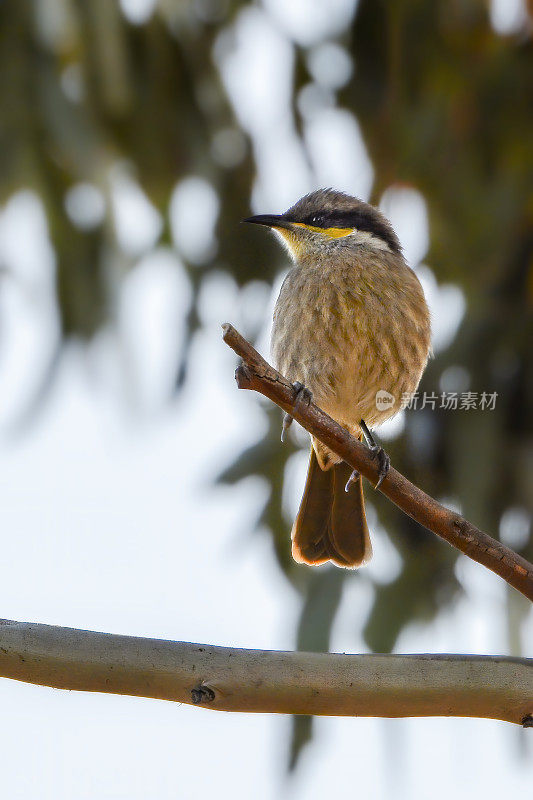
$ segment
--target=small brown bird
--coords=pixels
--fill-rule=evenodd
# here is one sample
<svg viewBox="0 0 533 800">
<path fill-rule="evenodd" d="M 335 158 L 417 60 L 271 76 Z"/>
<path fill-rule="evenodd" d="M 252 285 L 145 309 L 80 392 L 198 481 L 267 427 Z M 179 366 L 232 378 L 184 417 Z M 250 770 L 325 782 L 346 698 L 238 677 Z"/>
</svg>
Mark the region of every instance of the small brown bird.
<svg viewBox="0 0 533 800">
<path fill-rule="evenodd" d="M 387 454 L 373 442 L 369 429 L 397 414 L 406 396 L 416 391 L 430 352 L 430 315 L 420 282 L 403 257 L 399 241 L 387 219 L 378 209 L 356 198 L 329 188 L 306 195 L 282 215 L 257 215 L 244 221 L 270 226 L 280 237 L 294 262 L 282 286 L 274 313 L 271 347 L 274 364 L 300 391 L 300 398 L 311 393 L 316 404 L 354 435 L 366 438 L 380 460 L 380 483 L 389 467 Z M 361 477 L 313 437 L 305 492 L 292 531 L 292 554 L 296 561 L 314 565 L 331 560 L 334 564 L 351 569 L 369 561 L 372 551 L 365 512 Z"/>
</svg>

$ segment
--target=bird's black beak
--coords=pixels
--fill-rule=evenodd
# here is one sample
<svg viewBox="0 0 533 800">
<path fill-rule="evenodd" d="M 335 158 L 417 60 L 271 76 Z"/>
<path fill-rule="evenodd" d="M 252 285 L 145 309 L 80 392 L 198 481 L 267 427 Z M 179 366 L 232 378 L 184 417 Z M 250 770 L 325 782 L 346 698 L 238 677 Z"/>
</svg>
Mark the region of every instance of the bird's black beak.
<svg viewBox="0 0 533 800">
<path fill-rule="evenodd" d="M 270 227 L 275 227 L 279 228 L 292 229 L 292 224 L 282 215 L 257 215 L 242 220 L 241 222 L 258 224 Z"/>
</svg>

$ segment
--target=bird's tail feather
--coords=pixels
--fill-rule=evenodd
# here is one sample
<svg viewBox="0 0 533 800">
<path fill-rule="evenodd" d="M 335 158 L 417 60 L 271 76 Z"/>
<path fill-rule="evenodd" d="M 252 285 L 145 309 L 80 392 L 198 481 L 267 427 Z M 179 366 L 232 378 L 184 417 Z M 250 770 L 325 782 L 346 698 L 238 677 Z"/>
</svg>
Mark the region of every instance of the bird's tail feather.
<svg viewBox="0 0 533 800">
<path fill-rule="evenodd" d="M 345 487 L 353 469 L 343 461 L 324 471 L 320 468 L 314 449 L 312 447 L 306 484 L 299 511 L 292 530 L 292 554 L 296 561 L 312 565 L 323 563 L 330 560 L 339 567 L 352 568 L 362 565 L 371 558 L 372 550 L 365 513 L 362 483 L 361 477 L 351 485 L 347 493 Z"/>
</svg>

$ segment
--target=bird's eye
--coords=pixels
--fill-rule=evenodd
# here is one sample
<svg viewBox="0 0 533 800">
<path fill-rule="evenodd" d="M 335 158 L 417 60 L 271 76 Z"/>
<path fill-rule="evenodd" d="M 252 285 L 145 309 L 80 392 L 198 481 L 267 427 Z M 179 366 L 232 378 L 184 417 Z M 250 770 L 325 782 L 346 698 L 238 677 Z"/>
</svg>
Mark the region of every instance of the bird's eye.
<svg viewBox="0 0 533 800">
<path fill-rule="evenodd" d="M 310 224 L 314 226 L 320 226 L 323 222 L 323 217 L 320 215 L 313 215 L 310 220 Z"/>
</svg>

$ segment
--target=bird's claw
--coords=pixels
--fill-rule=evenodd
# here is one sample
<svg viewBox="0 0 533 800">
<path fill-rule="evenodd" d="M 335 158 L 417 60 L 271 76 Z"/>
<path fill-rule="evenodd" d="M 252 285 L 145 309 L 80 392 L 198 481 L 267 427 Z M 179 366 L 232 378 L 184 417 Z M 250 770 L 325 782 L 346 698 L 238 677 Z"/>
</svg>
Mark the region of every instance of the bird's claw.
<svg viewBox="0 0 533 800">
<path fill-rule="evenodd" d="M 293 409 L 297 410 L 297 408 L 301 403 L 305 403 L 308 407 L 311 403 L 313 398 L 312 392 L 308 389 L 299 381 L 295 381 L 292 386 L 296 394 L 293 404 Z"/>
<path fill-rule="evenodd" d="M 374 488 L 376 490 L 380 487 L 383 481 L 389 472 L 391 465 L 390 457 L 381 446 L 375 444 L 369 448 L 373 453 L 375 458 L 377 458 L 379 470 L 378 476 L 378 480 Z"/>
<path fill-rule="evenodd" d="M 348 493 L 351 486 L 354 483 L 359 479 L 360 475 L 358 471 L 354 469 L 350 475 L 347 482 L 346 483 L 345 488 L 345 492 Z"/>
<path fill-rule="evenodd" d="M 293 417 L 289 414 L 285 413 L 283 418 L 281 436 L 281 443 L 285 442 L 286 435 L 293 421 Z"/>
<path fill-rule="evenodd" d="M 296 394 L 293 404 L 293 410 L 297 410 L 300 404 L 304 403 L 309 406 L 313 398 L 312 392 L 308 389 L 300 382 L 298 381 L 291 384 Z M 282 424 L 281 439 L 282 444 L 285 441 L 287 432 L 293 421 L 293 417 L 290 413 L 285 413 Z"/>
<path fill-rule="evenodd" d="M 381 446 L 376 443 L 364 420 L 360 419 L 360 427 L 366 442 L 374 457 L 377 458 L 379 470 L 378 475 L 378 480 L 374 488 L 377 490 L 381 485 L 390 470 L 391 465 L 390 458 Z"/>
<path fill-rule="evenodd" d="M 312 391 L 308 390 L 301 382 L 297 381 L 291 384 L 296 394 L 293 404 L 293 408 L 295 411 L 302 402 L 309 406 L 313 398 Z M 282 444 L 285 441 L 287 432 L 293 421 L 293 417 L 290 413 L 285 413 L 282 424 L 281 439 Z"/>
</svg>

